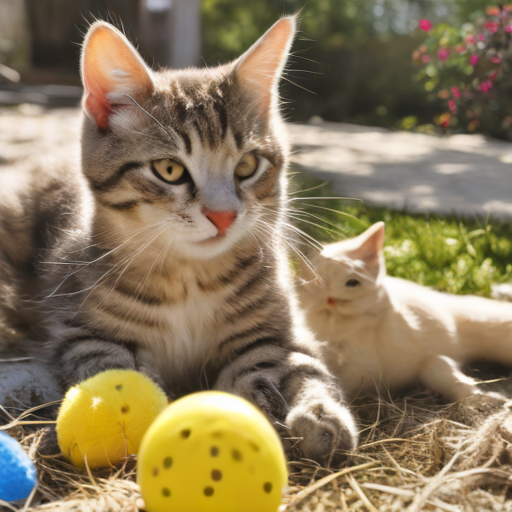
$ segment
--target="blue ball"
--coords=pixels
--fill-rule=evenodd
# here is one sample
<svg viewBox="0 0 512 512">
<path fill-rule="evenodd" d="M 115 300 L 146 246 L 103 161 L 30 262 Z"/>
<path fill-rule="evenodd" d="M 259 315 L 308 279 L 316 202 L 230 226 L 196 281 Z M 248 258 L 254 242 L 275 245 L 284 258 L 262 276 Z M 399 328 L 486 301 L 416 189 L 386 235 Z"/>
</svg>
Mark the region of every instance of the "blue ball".
<svg viewBox="0 0 512 512">
<path fill-rule="evenodd" d="M 20 500 L 28 497 L 36 484 L 36 470 L 33 463 L 18 442 L 3 432 L 0 432 L 0 499 L 7 502 Z"/>
</svg>

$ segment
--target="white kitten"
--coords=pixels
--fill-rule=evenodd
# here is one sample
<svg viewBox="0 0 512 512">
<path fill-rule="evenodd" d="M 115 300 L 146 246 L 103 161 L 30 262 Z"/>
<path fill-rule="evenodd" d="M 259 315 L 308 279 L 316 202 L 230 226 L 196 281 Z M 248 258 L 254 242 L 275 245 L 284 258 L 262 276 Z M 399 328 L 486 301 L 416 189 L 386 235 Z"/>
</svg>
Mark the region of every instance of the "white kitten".
<svg viewBox="0 0 512 512">
<path fill-rule="evenodd" d="M 478 360 L 488 360 L 512 366 L 512 304 L 473 296 L 458 296 L 438 292 L 405 280 L 386 276 L 383 248 L 384 240 L 384 223 L 378 222 L 358 237 L 328 245 L 311 260 L 319 278 L 306 268 L 301 269 L 305 280 L 298 288 L 309 325 L 319 338 L 328 342 L 325 352 L 327 363 L 338 376 L 347 392 L 356 393 L 363 388 L 380 388 L 399 389 L 418 381 L 450 400 L 458 400 L 479 392 L 472 379 L 460 372 L 457 364 Z"/>
</svg>

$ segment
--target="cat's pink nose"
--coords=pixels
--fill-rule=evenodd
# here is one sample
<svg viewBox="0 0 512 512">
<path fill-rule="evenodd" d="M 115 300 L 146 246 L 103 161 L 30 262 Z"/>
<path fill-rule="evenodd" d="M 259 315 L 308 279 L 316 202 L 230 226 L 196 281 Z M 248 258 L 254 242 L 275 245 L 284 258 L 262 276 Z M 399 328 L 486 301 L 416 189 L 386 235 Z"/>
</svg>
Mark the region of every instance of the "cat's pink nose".
<svg viewBox="0 0 512 512">
<path fill-rule="evenodd" d="M 331 298 L 333 297 L 328 297 L 327 300 L 327 304 L 333 306 L 335 303 L 335 299 Z"/>
<path fill-rule="evenodd" d="M 226 231 L 229 226 L 234 222 L 237 216 L 237 211 L 214 211 L 206 209 L 202 212 L 218 229 L 219 235 L 223 235 Z"/>
</svg>

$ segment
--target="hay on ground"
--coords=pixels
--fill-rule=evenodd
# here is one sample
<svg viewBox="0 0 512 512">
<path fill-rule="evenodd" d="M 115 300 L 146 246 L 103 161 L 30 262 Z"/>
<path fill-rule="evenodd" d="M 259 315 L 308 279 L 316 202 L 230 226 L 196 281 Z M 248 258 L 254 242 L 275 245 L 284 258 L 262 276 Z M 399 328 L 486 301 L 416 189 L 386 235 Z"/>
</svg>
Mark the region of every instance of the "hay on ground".
<svg viewBox="0 0 512 512">
<path fill-rule="evenodd" d="M 512 480 L 512 402 L 486 395 L 477 395 L 452 405 L 444 405 L 426 392 L 394 399 L 380 396 L 361 397 L 353 405 L 362 427 L 361 443 L 350 464 L 338 471 L 328 471 L 307 461 L 293 463 L 289 487 L 284 496 L 281 512 L 382 511 L 417 511 L 512 512 L 511 487 Z M 38 466 L 39 480 L 37 490 L 25 504 L 0 504 L 0 510 L 23 510 L 69 512 L 137 511 L 142 505 L 138 488 L 135 482 L 135 461 L 129 459 L 122 467 L 98 472 L 84 472 L 73 467 L 61 457 L 44 455 L 44 429 L 34 429 L 34 425 L 15 420 L 3 428 L 19 440 Z"/>
</svg>

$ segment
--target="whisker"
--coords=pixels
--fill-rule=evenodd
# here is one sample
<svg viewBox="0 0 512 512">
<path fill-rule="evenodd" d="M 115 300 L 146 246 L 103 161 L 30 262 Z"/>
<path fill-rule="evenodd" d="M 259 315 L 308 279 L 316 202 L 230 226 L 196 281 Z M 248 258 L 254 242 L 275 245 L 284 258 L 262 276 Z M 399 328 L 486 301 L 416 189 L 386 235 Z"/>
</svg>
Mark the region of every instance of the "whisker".
<svg viewBox="0 0 512 512">
<path fill-rule="evenodd" d="M 154 225 L 145 226 L 137 230 L 126 240 L 121 244 L 103 254 L 99 257 L 85 265 L 75 271 L 68 274 L 63 280 L 55 289 L 52 293 L 44 297 L 43 300 L 49 299 L 53 297 L 59 297 L 75 295 L 82 293 L 92 288 L 89 287 L 79 291 L 60 294 L 56 293 L 64 284 L 68 279 L 89 266 L 96 263 L 106 257 L 118 250 L 127 244 L 135 238 L 137 234 L 149 230 L 162 223 L 162 221 Z"/>
<path fill-rule="evenodd" d="M 171 134 L 157 119 L 140 105 L 132 96 L 127 93 L 123 94 L 128 97 L 137 107 L 145 113 L 159 125 L 165 133 L 167 133 L 172 140 L 175 140 L 176 137 Z"/>
<path fill-rule="evenodd" d="M 307 197 L 297 196 L 299 197 L 292 198 L 288 198 L 289 201 L 308 200 L 338 200 L 353 201 L 357 201 L 362 203 L 363 201 L 362 199 L 350 197 L 327 197 L 317 196 Z"/>
<path fill-rule="evenodd" d="M 304 206 L 312 208 L 315 208 L 328 211 L 339 215 L 347 217 L 355 221 L 362 227 L 367 228 L 366 224 L 359 219 L 353 215 L 346 212 L 341 211 L 317 205 L 312 205 L 304 202 Z"/>
<path fill-rule="evenodd" d="M 141 254 L 159 237 L 165 232 L 166 227 L 164 224 L 154 235 L 143 247 L 138 249 L 135 253 L 131 254 L 126 264 L 107 294 L 101 301 L 98 305 L 99 307 L 106 302 L 116 287 L 121 278 L 134 260 Z M 92 293 L 92 290 L 91 292 L 82 303 L 79 309 L 80 309 Z"/>
<path fill-rule="evenodd" d="M 299 222 L 306 222 L 330 234 L 334 233 L 342 237 L 346 237 L 346 235 L 337 224 L 334 223 L 327 219 L 311 213 L 311 212 L 304 211 L 296 209 L 288 209 L 287 211 L 288 217 L 295 220 Z M 332 227 L 330 228 L 323 225 L 312 222 L 308 222 L 303 218 L 304 216 L 312 218 L 318 220 L 323 223 Z"/>
<path fill-rule="evenodd" d="M 322 282 L 322 278 L 318 274 L 316 270 L 312 265 L 307 256 L 294 245 L 289 242 L 286 238 L 282 237 L 283 242 L 299 256 L 299 257 L 315 276 Z M 262 231 L 266 234 L 268 234 L 268 227 L 264 223 L 258 225 L 255 229 Z"/>
<path fill-rule="evenodd" d="M 158 260 L 163 253 L 167 254 L 168 249 L 170 245 L 174 242 L 174 237 L 170 237 L 166 244 L 155 258 L 144 279 L 139 287 L 137 295 L 135 296 L 136 300 L 142 292 L 146 283 L 150 276 Z"/>
</svg>

